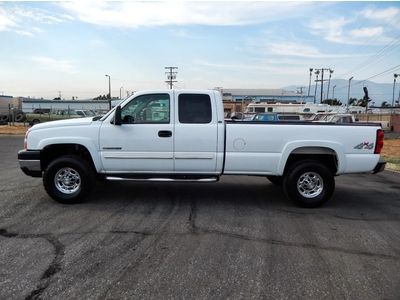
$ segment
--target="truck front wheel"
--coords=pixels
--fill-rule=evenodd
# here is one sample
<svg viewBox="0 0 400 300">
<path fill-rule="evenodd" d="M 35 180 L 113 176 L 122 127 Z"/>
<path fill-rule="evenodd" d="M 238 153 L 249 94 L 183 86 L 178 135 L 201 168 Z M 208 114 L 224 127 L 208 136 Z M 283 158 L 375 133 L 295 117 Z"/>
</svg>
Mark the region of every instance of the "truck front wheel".
<svg viewBox="0 0 400 300">
<path fill-rule="evenodd" d="M 72 155 L 68 155 L 56 159 L 49 164 L 44 173 L 43 177 L 43 181 L 46 192 L 55 200 L 64 204 L 72 204 L 81 202 L 90 191 L 94 183 L 94 176 L 90 165 L 80 157 Z"/>
<path fill-rule="evenodd" d="M 323 164 L 314 160 L 302 160 L 295 163 L 285 172 L 283 183 L 284 191 L 288 198 L 293 201 L 298 205 L 302 207 L 312 208 L 320 206 L 330 199 L 334 191 L 335 185 L 334 177 L 331 171 Z"/>
</svg>

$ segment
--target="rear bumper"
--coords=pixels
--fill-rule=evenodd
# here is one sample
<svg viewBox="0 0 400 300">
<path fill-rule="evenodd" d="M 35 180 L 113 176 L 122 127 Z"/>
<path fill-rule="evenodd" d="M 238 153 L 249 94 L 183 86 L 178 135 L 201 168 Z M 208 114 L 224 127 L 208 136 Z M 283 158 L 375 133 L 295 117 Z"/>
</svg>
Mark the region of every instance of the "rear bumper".
<svg viewBox="0 0 400 300">
<path fill-rule="evenodd" d="M 373 170 L 372 174 L 373 173 L 374 174 L 384 171 L 386 163 L 385 161 L 381 160 L 377 163 L 377 164 Z"/>
<path fill-rule="evenodd" d="M 18 152 L 18 158 L 21 170 L 27 175 L 29 176 L 36 177 L 42 177 L 41 163 L 40 158 L 40 151 L 24 150 L 22 150 Z"/>
</svg>

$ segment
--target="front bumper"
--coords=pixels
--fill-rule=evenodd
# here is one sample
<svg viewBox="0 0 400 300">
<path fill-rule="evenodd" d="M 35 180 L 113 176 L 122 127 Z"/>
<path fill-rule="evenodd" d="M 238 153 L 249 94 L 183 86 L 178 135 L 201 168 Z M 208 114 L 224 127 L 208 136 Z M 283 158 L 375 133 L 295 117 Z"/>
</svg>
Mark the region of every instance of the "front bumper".
<svg viewBox="0 0 400 300">
<path fill-rule="evenodd" d="M 41 163 L 40 158 L 40 151 L 32 150 L 22 150 L 18 152 L 18 158 L 21 170 L 27 175 L 29 176 L 36 177 L 42 177 Z"/>
<path fill-rule="evenodd" d="M 372 173 L 374 174 L 384 171 L 386 163 L 386 162 L 380 159 L 376 166 L 375 167 Z"/>
</svg>

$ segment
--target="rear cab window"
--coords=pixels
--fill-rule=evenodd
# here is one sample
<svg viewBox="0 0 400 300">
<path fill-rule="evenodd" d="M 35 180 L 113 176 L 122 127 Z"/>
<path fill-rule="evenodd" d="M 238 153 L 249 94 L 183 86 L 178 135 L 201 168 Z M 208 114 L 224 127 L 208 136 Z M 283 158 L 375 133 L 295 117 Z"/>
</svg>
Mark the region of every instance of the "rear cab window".
<svg viewBox="0 0 400 300">
<path fill-rule="evenodd" d="M 212 122 L 212 118 L 211 100 L 209 94 L 180 94 L 178 98 L 178 118 L 180 123 L 185 124 L 207 124 Z"/>
</svg>

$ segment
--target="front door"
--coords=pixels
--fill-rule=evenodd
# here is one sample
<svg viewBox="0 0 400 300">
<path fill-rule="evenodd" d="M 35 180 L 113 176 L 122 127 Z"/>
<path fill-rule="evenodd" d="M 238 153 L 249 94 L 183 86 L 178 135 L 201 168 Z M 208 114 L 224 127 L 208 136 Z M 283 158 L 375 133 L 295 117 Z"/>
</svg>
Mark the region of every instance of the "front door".
<svg viewBox="0 0 400 300">
<path fill-rule="evenodd" d="M 174 117 L 170 112 L 170 108 L 173 102 L 172 93 L 140 94 L 122 106 L 122 125 L 113 125 L 113 118 L 109 118 L 103 121 L 100 131 L 100 151 L 104 170 L 108 173 L 172 173 L 174 169 L 173 149 L 174 127 Z"/>
</svg>

